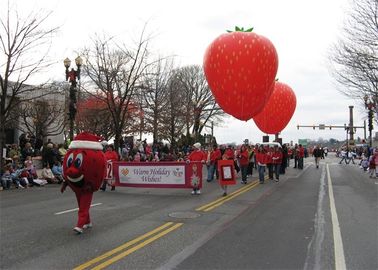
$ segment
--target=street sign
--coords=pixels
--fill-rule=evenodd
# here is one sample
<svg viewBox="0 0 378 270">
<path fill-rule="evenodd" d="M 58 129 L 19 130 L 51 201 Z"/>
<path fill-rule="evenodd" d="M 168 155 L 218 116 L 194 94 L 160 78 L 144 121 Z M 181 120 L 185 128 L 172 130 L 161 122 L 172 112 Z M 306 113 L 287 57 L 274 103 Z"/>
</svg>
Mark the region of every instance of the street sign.
<svg viewBox="0 0 378 270">
<path fill-rule="evenodd" d="M 306 139 L 298 139 L 298 144 L 300 144 L 305 147 L 306 145 L 307 147 L 308 141 L 307 139 Z"/>
<path fill-rule="evenodd" d="M 325 128 L 325 124 L 319 124 L 319 130 L 324 130 Z"/>
</svg>

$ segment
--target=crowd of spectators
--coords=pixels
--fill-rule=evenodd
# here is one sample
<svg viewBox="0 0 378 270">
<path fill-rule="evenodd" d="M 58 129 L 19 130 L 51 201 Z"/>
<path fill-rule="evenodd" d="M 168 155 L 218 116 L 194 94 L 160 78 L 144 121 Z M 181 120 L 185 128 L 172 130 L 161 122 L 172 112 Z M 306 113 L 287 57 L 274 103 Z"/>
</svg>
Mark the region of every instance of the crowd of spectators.
<svg viewBox="0 0 378 270">
<path fill-rule="evenodd" d="M 19 189 L 27 188 L 35 186 L 43 186 L 47 184 L 59 184 L 63 181 L 62 172 L 62 167 L 61 163 L 66 152 L 66 150 L 63 144 L 54 144 L 49 140 L 44 144 L 42 144 L 40 148 L 38 142 L 26 134 L 21 135 L 19 144 L 8 145 L 6 151 L 6 156 L 3 162 L 4 166 L 0 169 L 1 184 L 0 189 L 9 189 L 12 187 Z M 35 164 L 37 161 L 41 161 L 43 169 L 38 168 Z M 38 149 L 35 148 L 37 145 Z"/>
</svg>

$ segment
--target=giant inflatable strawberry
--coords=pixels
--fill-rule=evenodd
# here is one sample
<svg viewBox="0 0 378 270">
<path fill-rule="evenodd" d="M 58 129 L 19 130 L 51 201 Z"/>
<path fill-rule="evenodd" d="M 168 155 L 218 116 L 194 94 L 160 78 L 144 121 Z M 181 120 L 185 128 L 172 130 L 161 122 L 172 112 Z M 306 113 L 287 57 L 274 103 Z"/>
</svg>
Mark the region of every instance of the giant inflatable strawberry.
<svg viewBox="0 0 378 270">
<path fill-rule="evenodd" d="M 271 96 L 262 111 L 257 115 L 253 119 L 257 126 L 260 130 L 267 134 L 276 134 L 282 131 L 286 127 L 293 115 L 295 111 L 296 105 L 296 96 L 294 92 L 291 87 L 284 83 L 276 81 L 275 83 L 274 90 Z"/>
<path fill-rule="evenodd" d="M 90 220 L 89 211 L 92 200 L 93 192 L 98 190 L 104 178 L 106 166 L 106 160 L 103 151 L 103 147 L 101 143 L 102 139 L 94 134 L 84 132 L 77 135 L 71 143 L 63 161 L 63 172 L 65 181 L 61 190 L 63 193 L 67 185 L 73 190 L 76 196 L 79 208 L 77 225 L 74 227 L 74 231 L 78 233 L 84 233 L 82 230 L 93 226 Z"/>
<path fill-rule="evenodd" d="M 260 112 L 269 98 L 273 90 L 273 86 L 278 67 L 278 56 L 275 48 L 271 41 L 265 37 L 252 32 L 252 29 L 245 30 L 241 28 L 236 27 L 235 32 L 231 32 L 225 33 L 216 38 L 208 47 L 205 54 L 203 68 L 209 86 L 215 99 L 221 108 L 227 113 L 232 115 L 236 118 L 242 120 L 248 120 L 252 118 Z"/>
</svg>

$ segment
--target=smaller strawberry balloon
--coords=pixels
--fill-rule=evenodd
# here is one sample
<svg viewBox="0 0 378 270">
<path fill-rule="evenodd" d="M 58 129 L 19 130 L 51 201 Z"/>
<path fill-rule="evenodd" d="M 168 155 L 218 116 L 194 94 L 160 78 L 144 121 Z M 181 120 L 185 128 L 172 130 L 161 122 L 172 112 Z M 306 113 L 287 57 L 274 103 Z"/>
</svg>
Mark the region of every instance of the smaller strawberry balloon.
<svg viewBox="0 0 378 270">
<path fill-rule="evenodd" d="M 293 115 L 296 107 L 296 97 L 294 91 L 286 84 L 279 82 L 275 82 L 274 89 L 268 101 L 262 111 L 257 115 L 253 119 L 259 129 L 263 132 L 267 134 L 276 134 L 282 131 L 286 127 Z"/>
</svg>

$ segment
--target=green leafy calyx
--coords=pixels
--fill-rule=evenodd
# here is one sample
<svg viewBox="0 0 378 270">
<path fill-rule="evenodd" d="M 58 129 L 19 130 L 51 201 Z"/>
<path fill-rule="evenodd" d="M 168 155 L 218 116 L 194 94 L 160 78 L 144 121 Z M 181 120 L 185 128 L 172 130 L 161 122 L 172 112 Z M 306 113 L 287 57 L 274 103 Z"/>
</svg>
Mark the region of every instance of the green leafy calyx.
<svg viewBox="0 0 378 270">
<path fill-rule="evenodd" d="M 251 32 L 253 31 L 253 27 L 248 29 L 244 29 L 244 27 L 241 27 L 235 26 L 235 30 L 234 31 L 230 30 L 227 30 L 228 33 L 235 32 Z"/>
</svg>

